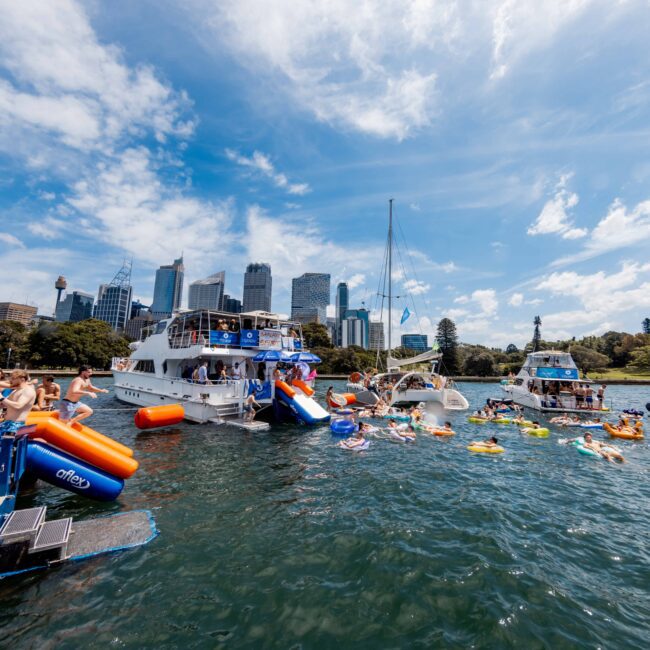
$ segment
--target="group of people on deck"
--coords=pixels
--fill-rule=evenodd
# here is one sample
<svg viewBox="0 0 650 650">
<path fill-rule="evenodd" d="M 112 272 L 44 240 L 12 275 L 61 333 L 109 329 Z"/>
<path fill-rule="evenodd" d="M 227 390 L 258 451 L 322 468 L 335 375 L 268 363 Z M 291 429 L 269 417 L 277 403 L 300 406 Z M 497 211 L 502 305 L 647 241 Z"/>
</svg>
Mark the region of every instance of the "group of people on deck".
<svg viewBox="0 0 650 650">
<path fill-rule="evenodd" d="M 53 410 L 58 407 L 59 420 L 72 424 L 87 418 L 93 413 L 92 409 L 80 401 L 84 397 L 96 398 L 98 393 L 107 393 L 108 390 L 93 386 L 91 381 L 92 369 L 87 366 L 81 366 L 77 376 L 71 381 L 64 398 L 60 400 L 61 390 L 51 375 L 45 375 L 40 386 L 37 380 L 32 380 L 26 370 L 18 369 L 11 372 L 8 377 L 0 372 L 0 390 L 3 394 L 0 398 L 0 435 L 7 433 L 14 433 L 24 425 L 30 410 Z"/>
<path fill-rule="evenodd" d="M 564 404 L 562 400 L 574 399 L 574 408 L 580 410 L 594 410 L 594 397 L 597 404 L 596 406 L 597 410 L 602 410 L 604 405 L 605 391 L 607 387 L 604 383 L 595 391 L 590 384 L 577 382 L 541 381 L 541 390 L 537 383 L 531 379 L 528 384 L 529 391 L 533 394 L 543 396 L 556 404 L 557 408 L 569 408 L 568 403 Z"/>
</svg>

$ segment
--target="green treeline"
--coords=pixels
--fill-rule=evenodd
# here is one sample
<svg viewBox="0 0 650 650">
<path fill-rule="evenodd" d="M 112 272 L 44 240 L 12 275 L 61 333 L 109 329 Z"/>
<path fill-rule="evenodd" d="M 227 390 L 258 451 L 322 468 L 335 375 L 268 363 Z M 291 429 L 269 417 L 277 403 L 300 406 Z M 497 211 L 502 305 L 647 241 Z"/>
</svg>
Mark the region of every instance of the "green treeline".
<svg viewBox="0 0 650 650">
<path fill-rule="evenodd" d="M 89 365 L 96 369 L 109 369 L 114 356 L 129 356 L 128 339 L 112 331 L 111 326 L 106 322 L 93 319 L 73 323 L 45 322 L 30 330 L 20 323 L 13 321 L 0 321 L 0 354 L 4 355 L 0 364 L 13 366 L 19 363 L 21 367 L 55 369 L 64 368 L 74 368 L 80 365 Z"/>
</svg>

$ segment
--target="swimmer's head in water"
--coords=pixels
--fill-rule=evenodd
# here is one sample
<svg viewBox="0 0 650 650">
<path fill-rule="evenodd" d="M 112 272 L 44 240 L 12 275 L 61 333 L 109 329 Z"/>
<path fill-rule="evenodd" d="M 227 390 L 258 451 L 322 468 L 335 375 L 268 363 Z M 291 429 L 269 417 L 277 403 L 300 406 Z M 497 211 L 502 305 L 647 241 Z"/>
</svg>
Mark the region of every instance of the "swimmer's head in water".
<svg viewBox="0 0 650 650">
<path fill-rule="evenodd" d="M 498 442 L 498 439 L 496 437 L 492 436 L 490 439 L 491 442 L 495 444 L 499 443 Z"/>
</svg>

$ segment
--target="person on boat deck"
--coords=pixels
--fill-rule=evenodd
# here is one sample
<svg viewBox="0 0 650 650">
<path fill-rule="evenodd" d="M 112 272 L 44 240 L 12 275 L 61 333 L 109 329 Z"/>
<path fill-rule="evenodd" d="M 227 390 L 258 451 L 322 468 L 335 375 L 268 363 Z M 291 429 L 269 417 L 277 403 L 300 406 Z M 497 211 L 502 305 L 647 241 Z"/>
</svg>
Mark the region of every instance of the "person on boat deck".
<svg viewBox="0 0 650 650">
<path fill-rule="evenodd" d="M 604 401 L 604 394 L 607 386 L 603 383 L 598 390 L 597 393 L 598 406 L 599 410 L 602 410 Z"/>
<path fill-rule="evenodd" d="M 228 380 L 228 378 L 225 367 L 222 367 L 220 372 L 218 373 L 217 374 L 217 380 L 216 378 L 217 383 L 226 383 Z"/>
<path fill-rule="evenodd" d="M 231 379 L 238 380 L 242 378 L 242 373 L 239 362 L 235 362 L 230 375 Z"/>
<path fill-rule="evenodd" d="M 238 321 L 236 319 L 232 318 L 230 321 L 229 327 L 229 331 L 234 332 L 239 332 L 240 328 Z"/>
<path fill-rule="evenodd" d="M 244 414 L 243 418 L 245 422 L 252 422 L 256 415 L 255 406 L 261 408 L 261 406 L 255 399 L 254 393 L 251 393 L 246 399 L 243 408 Z"/>
<path fill-rule="evenodd" d="M 258 365 L 257 375 L 257 379 L 263 383 L 266 379 L 266 363 L 261 361 Z"/>
<path fill-rule="evenodd" d="M 43 378 L 43 383 L 36 390 L 37 401 L 33 409 L 39 411 L 52 410 L 54 407 L 54 403 L 60 399 L 61 391 L 60 386 L 54 382 L 54 377 L 51 375 L 45 375 Z"/>
<path fill-rule="evenodd" d="M 198 384 L 206 385 L 212 383 L 208 378 L 208 362 L 206 359 L 200 366 L 198 370 Z"/>
<path fill-rule="evenodd" d="M 618 460 L 621 462 L 625 462 L 623 455 L 616 449 L 610 446 L 594 440 L 590 432 L 586 432 L 584 435 L 584 447 L 592 450 L 600 454 L 604 458 L 609 461 Z"/>
<path fill-rule="evenodd" d="M 192 372 L 192 382 L 194 383 L 198 383 L 199 379 L 199 375 L 200 365 L 195 367 L 194 368 Z"/>
<path fill-rule="evenodd" d="M 28 373 L 24 370 L 14 370 L 10 375 L 8 383 L 12 391 L 9 396 L 0 398 L 0 409 L 6 409 L 5 418 L 0 424 L 0 437 L 4 434 L 11 434 L 16 433 L 18 429 L 24 425 L 25 421 L 35 402 L 36 398 L 36 392 L 32 383 L 30 382 Z"/>
<path fill-rule="evenodd" d="M 593 409 L 593 396 L 594 392 L 590 385 L 586 384 L 585 383 L 584 388 L 586 408 Z"/>
<path fill-rule="evenodd" d="M 73 424 L 89 417 L 93 414 L 93 410 L 85 404 L 79 401 L 85 395 L 95 399 L 97 393 L 108 393 L 108 389 L 103 389 L 96 387 L 91 383 L 92 370 L 89 366 L 83 365 L 79 369 L 78 376 L 71 381 L 65 396 L 59 403 L 59 419 L 62 421 L 69 421 L 69 424 Z"/>
</svg>

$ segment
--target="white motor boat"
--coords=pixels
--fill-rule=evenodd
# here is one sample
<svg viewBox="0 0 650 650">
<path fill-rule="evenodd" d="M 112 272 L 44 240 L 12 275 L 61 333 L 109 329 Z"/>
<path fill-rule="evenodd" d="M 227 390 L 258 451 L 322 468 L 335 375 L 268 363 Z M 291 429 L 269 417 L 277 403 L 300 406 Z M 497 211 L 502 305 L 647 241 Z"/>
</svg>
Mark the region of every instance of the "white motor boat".
<svg viewBox="0 0 650 650">
<path fill-rule="evenodd" d="M 596 412 L 608 410 L 597 398 L 597 394 L 591 387 L 592 381 L 580 378 L 578 368 L 568 352 L 550 350 L 535 352 L 528 354 L 523 366 L 514 379 L 502 383 L 502 389 L 514 402 L 522 406 L 545 412 Z"/>
<path fill-rule="evenodd" d="M 143 341 L 132 344 L 133 352 L 129 358 L 114 358 L 112 366 L 116 397 L 126 403 L 143 406 L 179 403 L 184 407 L 186 419 L 201 423 L 241 422 L 247 397 L 253 393 L 257 402 L 262 405 L 261 420 L 292 420 L 310 424 L 329 420 L 329 413 L 313 399 L 311 383 L 303 372 L 304 380 L 293 381 L 291 387 L 274 376 L 278 364 L 301 364 L 308 370 L 307 361 L 321 361 L 304 350 L 300 324 L 282 320 L 275 314 L 260 311 L 238 314 L 199 310 L 179 313 L 153 326 L 153 331 L 147 332 Z M 206 361 L 208 381 L 201 383 L 192 378 L 192 372 Z M 230 329 L 224 328 L 223 321 L 231 324 Z"/>
</svg>

